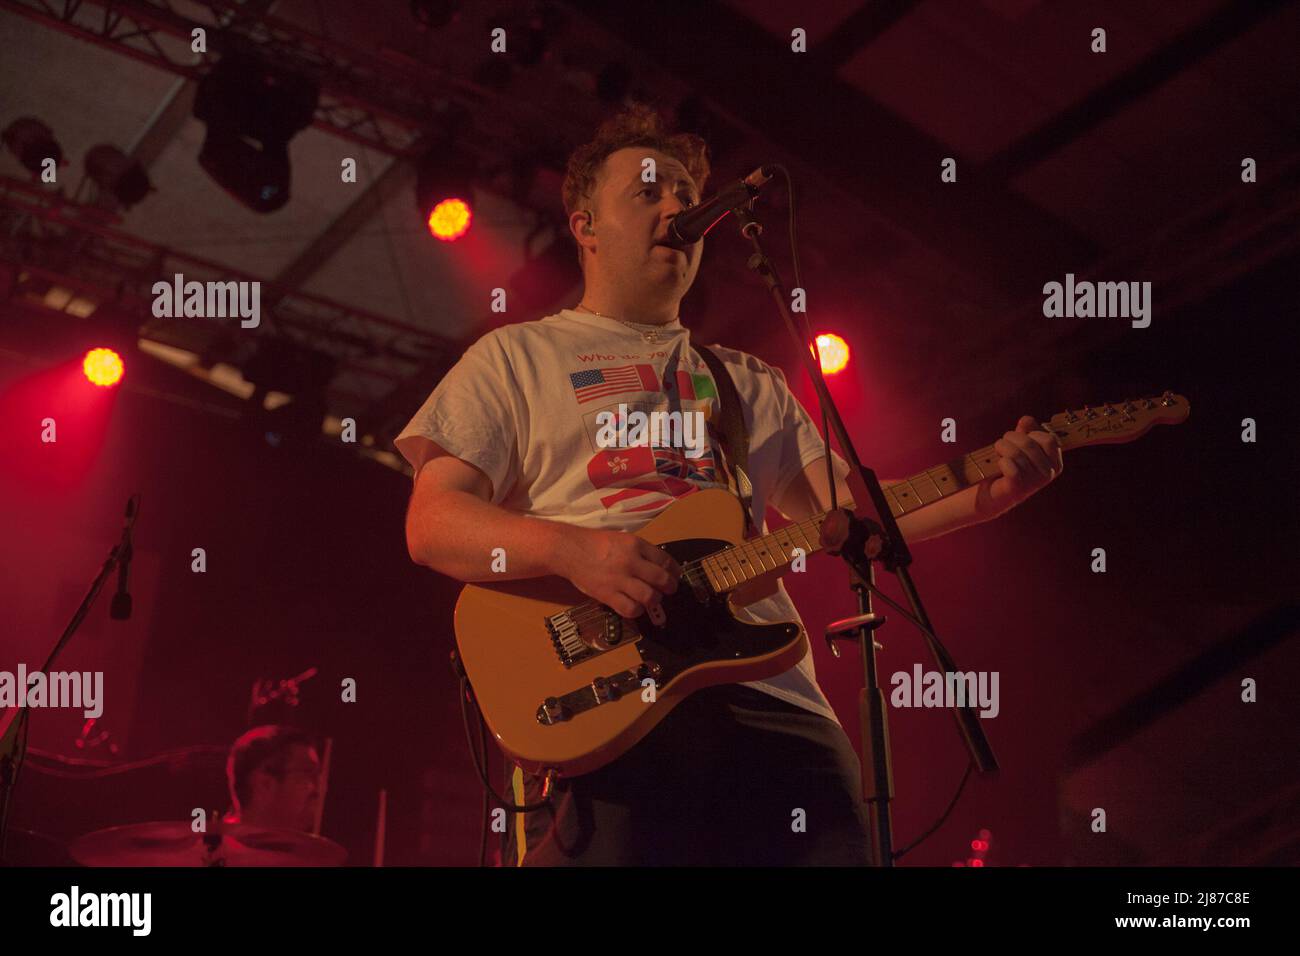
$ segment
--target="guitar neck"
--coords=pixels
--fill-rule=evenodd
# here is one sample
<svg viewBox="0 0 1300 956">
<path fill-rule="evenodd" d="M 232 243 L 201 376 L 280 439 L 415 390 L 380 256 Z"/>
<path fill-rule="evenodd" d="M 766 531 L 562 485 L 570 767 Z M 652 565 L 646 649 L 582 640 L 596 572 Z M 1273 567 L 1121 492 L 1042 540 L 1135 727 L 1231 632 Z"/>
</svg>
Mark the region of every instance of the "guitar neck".
<svg viewBox="0 0 1300 956">
<path fill-rule="evenodd" d="M 1162 396 L 1061 412 L 1042 426 L 1054 434 L 1063 450 L 1091 445 L 1125 443 L 1136 439 L 1157 424 L 1179 424 L 1189 416 L 1189 405 L 1186 397 L 1166 391 Z M 820 550 L 820 530 L 827 511 L 778 530 L 711 554 L 700 561 L 713 589 L 722 594 L 769 573 L 786 571 L 800 550 L 806 557 Z M 998 454 L 991 444 L 948 463 L 931 468 L 903 480 L 881 485 L 884 496 L 894 518 L 899 518 L 982 481 L 999 477 Z"/>
<path fill-rule="evenodd" d="M 771 572 L 785 573 L 800 550 L 805 557 L 820 551 L 820 528 L 829 512 L 823 512 L 765 535 L 752 538 L 706 557 L 700 563 L 715 591 L 724 593 Z M 995 448 L 989 445 L 949 463 L 936 466 L 904 479 L 882 485 L 884 497 L 896 519 L 988 478 L 1000 476 Z"/>
</svg>

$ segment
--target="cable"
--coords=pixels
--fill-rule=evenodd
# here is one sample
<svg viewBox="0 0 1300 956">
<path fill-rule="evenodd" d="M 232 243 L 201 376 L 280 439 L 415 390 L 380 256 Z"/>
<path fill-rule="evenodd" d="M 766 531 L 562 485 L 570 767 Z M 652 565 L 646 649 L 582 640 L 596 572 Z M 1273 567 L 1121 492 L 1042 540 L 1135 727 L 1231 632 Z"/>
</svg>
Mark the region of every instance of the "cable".
<svg viewBox="0 0 1300 956">
<path fill-rule="evenodd" d="M 467 677 L 461 676 L 461 707 L 462 719 L 473 764 L 484 789 L 498 804 L 509 812 L 520 813 L 534 812 L 551 806 L 551 799 L 549 795 L 540 802 L 518 805 L 502 797 L 492 786 L 482 765 L 469 723 L 468 706 L 472 703 L 479 716 L 481 731 L 485 733 L 481 711 L 475 702 Z"/>
<path fill-rule="evenodd" d="M 785 180 L 789 199 L 789 228 L 791 252 L 796 288 L 804 289 L 799 265 L 795 215 L 796 201 L 793 180 L 784 165 L 776 164 L 772 167 L 779 171 Z M 917 846 L 939 829 L 947 819 L 956 805 L 974 768 L 973 760 L 968 765 L 952 799 L 936 823 L 910 844 L 893 854 L 893 859 L 897 860 Z M 824 404 L 821 408 L 822 429 L 832 512 L 838 508 L 836 486 L 832 465 L 827 411 Z M 811 345 L 820 365 L 820 350 L 816 347 L 815 336 L 805 308 L 802 313 L 807 343 Z M 873 592 L 901 610 L 898 605 L 888 599 L 877 588 L 872 588 Z"/>
<path fill-rule="evenodd" d="M 787 168 L 781 164 L 773 164 L 771 168 L 779 172 L 782 176 L 786 184 L 789 207 L 788 221 L 791 256 L 795 280 L 794 288 L 804 289 L 801 270 L 799 263 L 796 218 L 796 198 L 793 180 Z M 831 452 L 827 411 L 823 406 L 821 410 L 822 433 L 831 505 L 830 511 L 838 510 L 838 499 Z M 817 346 L 815 336 L 805 307 L 800 313 L 804 325 L 805 341 L 813 350 L 816 360 L 820 364 L 820 350 Z"/>
<path fill-rule="evenodd" d="M 939 829 L 954 809 L 975 766 L 974 761 L 970 761 L 960 783 L 950 802 L 936 823 L 923 833 L 914 841 L 901 849 L 894 852 L 893 859 L 897 860 L 917 846 Z"/>
</svg>

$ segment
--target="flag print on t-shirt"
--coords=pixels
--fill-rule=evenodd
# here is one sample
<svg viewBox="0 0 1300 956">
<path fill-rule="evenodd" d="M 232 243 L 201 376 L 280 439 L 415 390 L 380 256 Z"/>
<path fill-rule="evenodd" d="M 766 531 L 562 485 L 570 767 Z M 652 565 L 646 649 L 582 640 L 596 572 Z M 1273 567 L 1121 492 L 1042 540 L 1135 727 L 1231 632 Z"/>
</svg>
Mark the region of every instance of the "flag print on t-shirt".
<svg viewBox="0 0 1300 956">
<path fill-rule="evenodd" d="M 637 364 L 612 368 L 590 369 L 570 373 L 569 377 L 579 404 L 627 392 L 660 391 L 660 385 L 653 366 L 646 364 Z"/>
<path fill-rule="evenodd" d="M 587 473 L 594 488 L 611 490 L 599 499 L 604 507 L 622 512 L 660 511 L 675 499 L 721 483 L 711 441 L 706 439 L 700 457 L 690 458 L 684 448 L 642 446 L 599 448 L 592 439 L 597 451 L 587 462 Z M 681 403 L 682 413 L 704 412 L 706 421 L 712 416 L 711 402 L 696 397 L 702 392 L 706 395 L 713 394 L 713 381 L 706 376 L 695 375 L 689 399 L 682 378 L 688 373 L 678 371 L 678 385 L 686 400 Z M 594 434 L 597 417 L 605 412 L 611 414 L 615 433 L 621 437 L 626 435 L 627 423 L 616 404 L 602 411 L 584 416 L 586 427 Z M 626 412 L 668 411 L 665 399 L 652 406 L 643 402 L 627 403 Z"/>
<path fill-rule="evenodd" d="M 636 447 L 604 449 L 591 458 L 587 467 L 591 483 L 597 488 L 616 486 L 617 490 L 601 497 L 601 503 L 608 509 L 636 512 L 662 508 L 676 499 L 700 490 L 700 483 L 716 483 L 717 475 L 712 450 L 706 451 L 700 458 L 690 459 L 679 449 L 640 446 Z"/>
</svg>

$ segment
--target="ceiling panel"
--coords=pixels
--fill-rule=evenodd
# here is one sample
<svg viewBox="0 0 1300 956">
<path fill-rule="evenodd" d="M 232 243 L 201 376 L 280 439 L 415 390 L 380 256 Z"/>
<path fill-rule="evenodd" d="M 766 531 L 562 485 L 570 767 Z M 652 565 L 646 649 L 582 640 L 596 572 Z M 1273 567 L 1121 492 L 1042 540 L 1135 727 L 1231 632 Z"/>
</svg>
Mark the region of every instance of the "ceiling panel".
<svg viewBox="0 0 1300 956">
<path fill-rule="evenodd" d="M 1174 79 L 1015 180 L 1016 187 L 1035 202 L 1110 246 L 1136 241 L 1161 224 L 1195 208 L 1236 187 L 1245 188 L 1240 179 L 1240 158 L 1249 155 L 1260 161 L 1287 154 L 1296 148 L 1294 133 L 1283 130 L 1230 89 L 1200 71 L 1188 71 Z"/>
<path fill-rule="evenodd" d="M 1102 17 L 1082 5 L 1054 4 L 1036 7 L 1014 22 L 984 5 L 929 0 L 893 26 L 840 69 L 841 77 L 941 142 L 951 144 L 960 156 L 977 160 L 987 159 L 1097 88 L 1132 67 L 1176 33 L 1218 5 L 1212 0 L 1196 0 L 1163 7 L 1160 18 L 1149 17 L 1150 4 L 1110 8 Z M 1090 53 L 1091 29 L 1099 26 L 1107 29 L 1108 53 Z"/>
<path fill-rule="evenodd" d="M 863 6 L 862 0 L 822 0 L 814 4 L 792 4 L 785 0 L 725 0 L 725 5 L 755 22 L 776 36 L 788 41 L 794 28 L 799 27 L 805 29 L 810 48 L 831 33 L 845 20 Z"/>
</svg>

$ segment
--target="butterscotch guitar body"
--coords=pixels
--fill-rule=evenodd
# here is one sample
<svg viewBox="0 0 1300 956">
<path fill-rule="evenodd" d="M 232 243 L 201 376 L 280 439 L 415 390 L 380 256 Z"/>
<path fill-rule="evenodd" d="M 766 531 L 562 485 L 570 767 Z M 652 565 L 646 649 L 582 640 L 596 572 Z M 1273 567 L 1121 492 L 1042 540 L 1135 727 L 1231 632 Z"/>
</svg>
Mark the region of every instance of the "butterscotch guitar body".
<svg viewBox="0 0 1300 956">
<path fill-rule="evenodd" d="M 664 549 L 684 567 L 683 579 L 676 593 L 662 599 L 663 614 L 629 623 L 556 577 L 464 587 L 455 610 L 455 629 L 461 658 L 486 720 L 502 750 L 526 770 L 573 776 L 596 770 L 629 750 L 690 693 L 708 685 L 766 679 L 795 666 L 808 650 L 806 638 L 796 624 L 753 625 L 740 622 L 733 612 L 772 592 L 798 552 L 808 555 L 820 549 L 825 511 L 763 536 L 745 539 L 742 505 L 729 491 L 715 487 L 684 496 L 641 529 L 640 536 Z M 1042 425 L 1065 449 L 1133 441 L 1157 425 L 1185 422 L 1191 410 L 1186 397 L 1166 390 L 1161 396 L 1060 412 Z M 997 448 L 988 446 L 905 479 L 883 485 L 885 501 L 895 519 L 999 474 Z"/>
<path fill-rule="evenodd" d="M 795 666 L 807 651 L 807 639 L 796 624 L 752 625 L 736 619 L 731 602 L 745 605 L 775 589 L 775 579 L 754 582 L 729 597 L 717 595 L 688 563 L 743 541 L 743 512 L 737 499 L 724 489 L 705 489 L 678 500 L 637 533 L 663 548 L 687 569 L 675 594 L 663 597 L 663 617 L 656 622 L 645 615 L 631 623 L 592 601 L 563 579 L 551 577 L 465 586 L 455 608 L 455 629 L 461 658 L 486 721 L 501 749 L 524 769 L 537 774 L 551 769 L 564 776 L 582 775 L 603 766 L 630 749 L 691 692 L 709 685 L 765 679 Z"/>
</svg>

